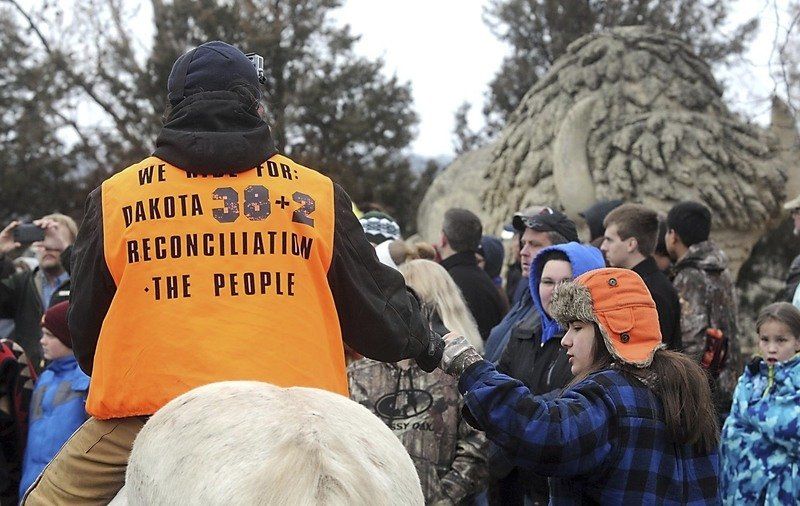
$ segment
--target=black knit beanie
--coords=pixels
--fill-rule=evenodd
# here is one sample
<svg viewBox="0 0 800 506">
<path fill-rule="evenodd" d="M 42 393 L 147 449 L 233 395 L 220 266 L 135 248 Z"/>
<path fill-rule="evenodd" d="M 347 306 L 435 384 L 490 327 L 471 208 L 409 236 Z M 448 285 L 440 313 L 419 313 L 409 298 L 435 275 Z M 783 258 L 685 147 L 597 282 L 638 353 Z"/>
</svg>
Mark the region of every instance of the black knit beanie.
<svg viewBox="0 0 800 506">
<path fill-rule="evenodd" d="M 167 85 L 169 102 L 174 106 L 186 97 L 192 94 L 206 91 L 228 91 L 236 84 L 245 84 L 259 100 L 261 96 L 260 85 L 255 67 L 242 51 L 224 42 L 218 41 L 212 41 L 203 44 L 179 57 L 175 62 L 169 76 Z"/>
</svg>

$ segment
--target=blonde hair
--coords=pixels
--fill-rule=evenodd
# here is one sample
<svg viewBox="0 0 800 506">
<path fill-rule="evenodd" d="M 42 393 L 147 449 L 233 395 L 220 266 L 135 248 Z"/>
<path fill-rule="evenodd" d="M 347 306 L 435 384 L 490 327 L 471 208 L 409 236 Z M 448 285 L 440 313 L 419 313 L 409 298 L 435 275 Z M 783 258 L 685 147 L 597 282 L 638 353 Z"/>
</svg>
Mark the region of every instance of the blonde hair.
<svg viewBox="0 0 800 506">
<path fill-rule="evenodd" d="M 58 223 L 69 231 L 71 235 L 72 242 L 74 242 L 77 236 L 78 232 L 78 227 L 74 219 L 64 214 L 58 213 L 53 213 L 43 217 L 42 219 L 46 219 L 54 221 Z"/>
<path fill-rule="evenodd" d="M 435 257 L 435 249 L 429 244 L 421 242 L 413 244 L 400 240 L 393 240 L 388 245 L 389 255 L 397 266 L 401 265 L 408 261 L 418 259 L 424 259 L 433 260 Z"/>
<path fill-rule="evenodd" d="M 423 302 L 436 310 L 447 328 L 464 336 L 477 351 L 482 352 L 483 344 L 477 325 L 467 307 L 460 290 L 445 269 L 438 264 L 429 260 L 418 259 L 409 261 L 398 267 L 405 278 L 407 284 L 421 297 Z"/>
</svg>

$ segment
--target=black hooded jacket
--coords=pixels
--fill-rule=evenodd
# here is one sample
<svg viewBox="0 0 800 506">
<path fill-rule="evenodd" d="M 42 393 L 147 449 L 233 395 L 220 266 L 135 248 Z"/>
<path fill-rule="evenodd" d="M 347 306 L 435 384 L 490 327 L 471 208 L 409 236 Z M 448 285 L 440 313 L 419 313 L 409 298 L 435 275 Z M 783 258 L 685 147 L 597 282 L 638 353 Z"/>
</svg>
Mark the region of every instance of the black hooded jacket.
<svg viewBox="0 0 800 506">
<path fill-rule="evenodd" d="M 416 358 L 426 353 L 430 342 L 430 332 L 419 310 L 419 305 L 413 293 L 408 290 L 400 273 L 380 263 L 352 209 L 351 199 L 340 186 L 334 183 L 335 222 L 333 256 L 327 276 L 336 307 L 344 341 L 357 352 L 380 361 L 397 361 L 408 358 Z M 154 155 L 181 169 L 201 174 L 225 174 L 242 172 L 258 165 L 277 153 L 267 124 L 259 118 L 251 103 L 234 92 L 216 91 L 193 94 L 181 101 L 173 110 L 158 137 Z M 101 186 L 88 195 L 83 221 L 72 254 L 72 286 L 69 322 L 74 351 L 82 369 L 90 376 L 101 326 L 116 292 L 116 286 L 104 258 Z M 153 336 L 130 336 L 131 339 L 145 339 Z"/>
</svg>

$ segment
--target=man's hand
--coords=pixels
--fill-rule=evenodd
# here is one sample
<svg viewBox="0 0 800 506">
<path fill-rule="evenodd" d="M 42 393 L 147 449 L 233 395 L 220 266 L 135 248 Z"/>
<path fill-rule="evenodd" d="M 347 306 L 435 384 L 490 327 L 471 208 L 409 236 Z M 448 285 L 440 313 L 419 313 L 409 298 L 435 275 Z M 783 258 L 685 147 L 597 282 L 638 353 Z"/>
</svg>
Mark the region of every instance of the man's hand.
<svg viewBox="0 0 800 506">
<path fill-rule="evenodd" d="M 444 342 L 441 336 L 431 329 L 430 334 L 430 339 L 427 348 L 422 354 L 415 358 L 417 365 L 426 372 L 431 372 L 436 369 L 440 362 L 441 361 L 444 348 Z"/>
<path fill-rule="evenodd" d="M 47 250 L 62 252 L 66 249 L 68 245 L 64 240 L 61 225 L 56 221 L 48 219 L 33 220 L 33 223 L 41 228 L 45 231 L 45 237 L 43 241 L 34 243 L 34 246 L 38 247 L 42 247 Z"/>
<path fill-rule="evenodd" d="M 0 232 L 0 255 L 3 255 L 21 246 L 21 243 L 15 241 L 13 231 L 19 223 L 18 221 L 13 221 Z"/>
<path fill-rule="evenodd" d="M 467 340 L 464 336 L 452 332 L 444 337 L 445 343 L 445 347 L 440 367 L 445 373 L 455 377 L 459 377 L 467 367 L 478 361 L 483 360 L 481 356 Z"/>
</svg>

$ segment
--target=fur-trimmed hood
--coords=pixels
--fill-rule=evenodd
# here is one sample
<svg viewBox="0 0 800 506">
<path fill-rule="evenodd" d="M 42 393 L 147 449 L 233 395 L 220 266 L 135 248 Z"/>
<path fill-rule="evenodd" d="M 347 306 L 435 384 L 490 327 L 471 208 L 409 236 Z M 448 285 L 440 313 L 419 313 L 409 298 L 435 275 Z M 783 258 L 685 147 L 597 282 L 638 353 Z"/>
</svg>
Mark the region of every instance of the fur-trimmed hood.
<svg viewBox="0 0 800 506">
<path fill-rule="evenodd" d="M 544 311 L 539 294 L 539 285 L 543 268 L 542 259 L 544 254 L 549 251 L 556 250 L 561 251 L 567 255 L 572 266 L 573 277 L 577 277 L 588 271 L 605 267 L 605 262 L 601 252 L 595 247 L 574 242 L 546 247 L 538 253 L 532 264 L 529 280 L 529 288 L 533 299 L 534 305 L 541 316 L 542 328 L 541 342 L 544 343 L 561 333 L 563 329 L 559 324 Z"/>
</svg>

